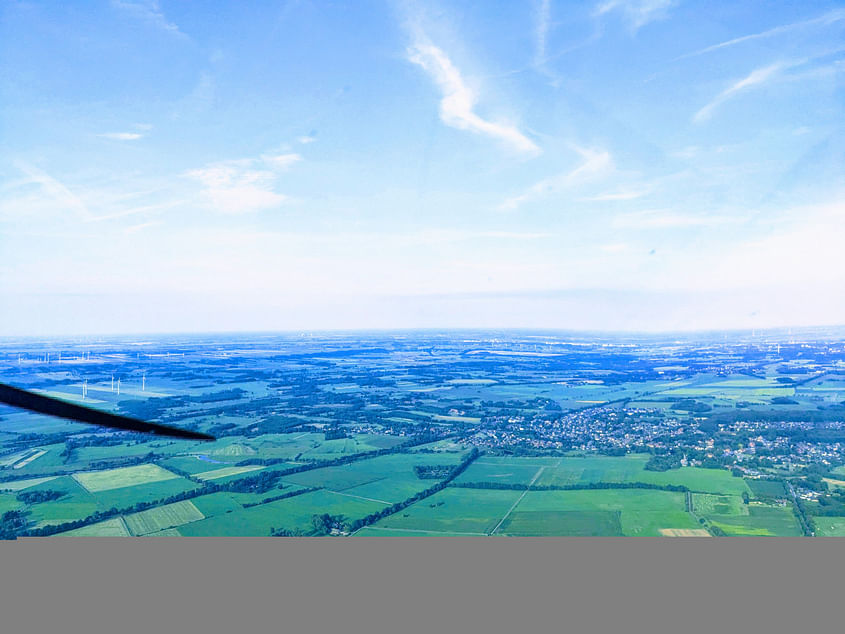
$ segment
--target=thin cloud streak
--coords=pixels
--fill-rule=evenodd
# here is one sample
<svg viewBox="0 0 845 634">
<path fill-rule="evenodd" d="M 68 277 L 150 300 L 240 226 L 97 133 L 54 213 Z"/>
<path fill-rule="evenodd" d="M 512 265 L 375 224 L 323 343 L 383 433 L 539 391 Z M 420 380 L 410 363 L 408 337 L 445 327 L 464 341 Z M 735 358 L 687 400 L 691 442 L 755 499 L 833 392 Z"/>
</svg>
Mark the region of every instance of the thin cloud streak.
<svg viewBox="0 0 845 634">
<path fill-rule="evenodd" d="M 511 125 L 489 121 L 480 117 L 474 110 L 478 98 L 465 82 L 460 72 L 442 50 L 420 37 L 407 51 L 407 60 L 423 68 L 431 77 L 441 90 L 440 115 L 442 121 L 448 126 L 492 137 L 504 143 L 517 152 L 526 155 L 536 155 L 541 152 L 540 148 L 515 127 Z"/>
<path fill-rule="evenodd" d="M 739 37 L 713 45 L 676 57 L 671 61 L 678 61 L 684 59 L 709 53 L 724 48 L 740 44 L 744 42 L 771 37 L 810 26 L 819 25 L 824 25 L 824 26 L 845 20 L 845 10 L 835 10 L 818 17 L 806 20 L 780 26 L 757 33 Z"/>
<path fill-rule="evenodd" d="M 694 114 L 692 120 L 696 123 L 700 123 L 709 119 L 715 109 L 736 94 L 752 87 L 760 85 L 768 81 L 784 68 L 784 64 L 780 63 L 776 63 L 753 71 L 743 79 L 737 81 L 728 88 L 719 94 L 707 104 Z"/>
<path fill-rule="evenodd" d="M 550 23 L 550 0 L 540 0 L 536 14 L 535 49 L 535 65 L 541 66 L 546 63 L 547 49 L 547 41 Z"/>
<path fill-rule="evenodd" d="M 158 1 L 154 0 L 129 2 L 125 0 L 112 0 L 112 6 L 149 23 L 160 29 L 174 34 L 180 36 L 185 37 L 177 25 L 166 18 L 160 9 Z"/>
<path fill-rule="evenodd" d="M 507 199 L 498 207 L 498 211 L 516 211 L 523 205 L 549 196 L 571 187 L 584 183 L 595 178 L 612 167 L 613 163 L 611 155 L 605 151 L 601 151 L 578 149 L 578 153 L 584 158 L 584 162 L 573 170 L 536 183 L 521 194 Z"/>
</svg>

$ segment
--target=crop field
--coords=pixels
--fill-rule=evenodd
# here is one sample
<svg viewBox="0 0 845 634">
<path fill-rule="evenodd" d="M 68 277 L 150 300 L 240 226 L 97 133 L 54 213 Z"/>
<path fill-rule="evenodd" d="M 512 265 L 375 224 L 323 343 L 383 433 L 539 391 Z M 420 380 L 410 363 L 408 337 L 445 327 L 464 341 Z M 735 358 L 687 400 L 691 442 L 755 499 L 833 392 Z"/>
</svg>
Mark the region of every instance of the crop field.
<svg viewBox="0 0 845 634">
<path fill-rule="evenodd" d="M 576 536 L 619 536 L 623 534 L 621 522 L 621 511 L 516 511 L 510 514 L 496 534 L 531 536 L 555 536 L 559 535 Z"/>
<path fill-rule="evenodd" d="M 544 473 L 547 466 L 552 467 L 558 463 L 559 459 L 537 458 L 508 458 L 500 459 L 496 457 L 483 457 L 473 462 L 455 481 L 459 483 L 476 482 L 486 482 L 508 484 L 523 484 L 528 485 L 538 473 Z"/>
<path fill-rule="evenodd" d="M 58 477 L 59 476 L 49 476 L 45 477 L 21 480 L 17 480 L 5 482 L 0 482 L 0 490 L 16 491 L 16 492 L 48 482 Z"/>
<path fill-rule="evenodd" d="M 815 518 L 816 534 L 820 536 L 841 537 L 845 537 L 845 517 L 832 517 L 820 516 Z"/>
<path fill-rule="evenodd" d="M 90 492 L 94 493 L 114 489 L 162 481 L 177 478 L 175 474 L 154 464 L 145 464 L 102 471 L 84 472 L 75 473 L 73 477 Z"/>
<path fill-rule="evenodd" d="M 755 535 L 784 536 L 800 536 L 802 532 L 797 520 L 789 507 L 761 505 L 749 505 L 749 514 L 741 516 L 737 515 L 712 515 L 707 518 L 711 523 L 719 527 L 728 535 L 734 536 Z"/>
<path fill-rule="evenodd" d="M 707 530 L 703 529 L 660 529 L 660 533 L 662 536 L 673 537 L 709 537 L 710 535 Z"/>
<path fill-rule="evenodd" d="M 94 494 L 97 501 L 104 510 L 114 507 L 120 509 L 131 507 L 138 503 L 152 502 L 199 488 L 200 485 L 186 479 L 180 477 L 144 484 L 124 487 L 98 492 Z"/>
<path fill-rule="evenodd" d="M 234 496 L 239 494 L 233 494 L 222 492 L 217 492 L 193 498 L 191 501 L 193 504 L 204 517 L 219 515 L 241 509 L 243 507 L 236 500 Z M 262 498 L 270 494 L 265 494 L 257 497 Z M 254 494 L 241 494 L 244 495 L 256 495 Z"/>
<path fill-rule="evenodd" d="M 191 522 L 204 519 L 205 515 L 189 500 L 185 500 L 125 516 L 125 522 L 130 532 L 134 535 L 142 535 L 180 526 Z"/>
<path fill-rule="evenodd" d="M 239 466 L 225 467 L 197 473 L 193 475 L 199 479 L 205 481 L 216 480 L 239 475 L 250 472 L 264 469 L 264 467 L 259 465 L 247 465 L 245 466 Z"/>
<path fill-rule="evenodd" d="M 377 522 L 375 526 L 383 528 L 420 530 L 441 533 L 486 534 L 492 531 L 523 493 L 519 491 L 447 488 L 431 496 Z"/>
<path fill-rule="evenodd" d="M 550 512 L 571 511 L 592 512 L 599 511 L 619 513 L 621 534 L 634 536 L 645 535 L 659 535 L 660 528 L 701 528 L 685 510 L 685 494 L 676 492 L 634 489 L 600 490 L 554 491 L 529 491 L 515 508 L 515 513 L 536 512 L 538 519 L 544 513 Z"/>
<path fill-rule="evenodd" d="M 312 470 L 285 476 L 284 481 L 308 487 L 320 487 L 344 494 L 387 503 L 393 503 L 406 499 L 412 495 L 433 485 L 437 480 L 419 479 L 414 470 L 414 466 L 423 465 L 436 465 L 453 466 L 460 462 L 462 455 L 457 453 L 419 454 L 408 453 L 382 456 L 345 465 Z"/>
<path fill-rule="evenodd" d="M 0 515 L 8 511 L 15 510 L 23 506 L 16 498 L 15 496 L 10 494 L 0 493 Z"/>
<path fill-rule="evenodd" d="M 692 494 L 693 509 L 696 514 L 705 516 L 714 515 L 749 515 L 749 509 L 748 505 L 744 504 L 739 496 L 725 495 L 697 494 Z"/>
<path fill-rule="evenodd" d="M 272 528 L 307 531 L 311 529 L 311 519 L 314 514 L 328 513 L 332 515 L 341 515 L 350 520 L 357 519 L 384 508 L 383 504 L 346 497 L 327 491 L 316 491 L 291 498 L 260 505 L 186 524 L 177 529 L 181 535 L 263 536 L 269 535 Z"/>
<path fill-rule="evenodd" d="M 117 517 L 57 534 L 60 536 L 79 536 L 102 537 L 119 537 L 130 536 L 130 532 L 128 531 L 122 518 Z"/>
<path fill-rule="evenodd" d="M 776 499 L 781 498 L 785 498 L 787 494 L 782 482 L 776 481 L 757 479 L 748 479 L 746 481 L 753 496 L 758 499 L 764 499 L 771 498 Z"/>
</svg>

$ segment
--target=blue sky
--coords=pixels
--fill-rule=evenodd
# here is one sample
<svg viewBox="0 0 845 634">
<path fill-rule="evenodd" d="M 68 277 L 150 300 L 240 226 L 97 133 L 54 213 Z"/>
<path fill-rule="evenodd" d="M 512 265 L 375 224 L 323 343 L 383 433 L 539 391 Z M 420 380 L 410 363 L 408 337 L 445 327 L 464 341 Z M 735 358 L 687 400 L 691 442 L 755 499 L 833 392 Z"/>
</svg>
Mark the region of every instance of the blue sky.
<svg viewBox="0 0 845 634">
<path fill-rule="evenodd" d="M 12 335 L 221 330 L 440 327 L 516 327 L 639 330 L 738 328 L 845 323 L 845 107 L 845 4 L 639 0 L 424 3 L 390 1 L 203 3 L 135 0 L 81 3 L 9 1 L 0 10 L 0 332 Z"/>
</svg>

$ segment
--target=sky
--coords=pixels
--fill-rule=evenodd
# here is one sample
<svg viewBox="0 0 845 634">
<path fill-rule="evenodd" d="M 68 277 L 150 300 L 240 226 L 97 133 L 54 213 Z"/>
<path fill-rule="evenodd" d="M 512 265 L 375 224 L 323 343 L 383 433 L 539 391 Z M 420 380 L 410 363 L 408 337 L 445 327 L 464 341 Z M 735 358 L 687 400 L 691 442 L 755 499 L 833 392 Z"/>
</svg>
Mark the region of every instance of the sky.
<svg viewBox="0 0 845 634">
<path fill-rule="evenodd" d="M 706 2 L 660 0 L 403 2 L 389 0 L 233 2 L 117 0 L 80 3 L 7 1 L 0 5 L 0 334 L 7 336 L 219 331 L 469 327 L 657 331 L 845 324 L 845 2 Z"/>
</svg>

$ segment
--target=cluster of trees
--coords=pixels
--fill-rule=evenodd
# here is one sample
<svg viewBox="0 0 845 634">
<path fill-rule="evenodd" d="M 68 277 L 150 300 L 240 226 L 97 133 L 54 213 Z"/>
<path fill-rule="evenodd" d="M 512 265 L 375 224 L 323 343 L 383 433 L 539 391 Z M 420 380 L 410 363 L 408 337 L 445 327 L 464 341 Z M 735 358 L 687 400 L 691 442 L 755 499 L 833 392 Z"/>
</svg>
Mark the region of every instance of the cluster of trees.
<svg viewBox="0 0 845 634">
<path fill-rule="evenodd" d="M 15 539 L 26 527 L 27 523 L 26 516 L 29 512 L 20 510 L 12 510 L 4 512 L 0 518 L 0 540 L 8 540 Z"/>
<path fill-rule="evenodd" d="M 49 490 L 39 490 L 37 491 L 25 491 L 21 492 L 16 495 L 17 500 L 27 504 L 33 504 L 47 502 L 56 500 L 67 494 L 63 491 Z"/>
<path fill-rule="evenodd" d="M 414 465 L 414 471 L 418 478 L 423 479 L 442 479 L 448 477 L 452 469 L 452 465 Z"/>
<path fill-rule="evenodd" d="M 793 511 L 801 526 L 804 535 L 809 536 L 814 536 L 816 527 L 812 515 L 809 513 L 803 500 L 793 495 Z"/>
<path fill-rule="evenodd" d="M 644 467 L 645 470 L 662 472 L 681 467 L 681 462 L 682 456 L 677 453 L 668 453 L 666 454 L 658 454 L 652 455 L 646 463 Z"/>
<path fill-rule="evenodd" d="M 344 429 L 337 427 L 331 427 L 333 428 L 326 429 L 324 433 L 324 440 L 335 440 L 349 438 L 349 436 Z"/>
<path fill-rule="evenodd" d="M 326 513 L 321 514 L 314 514 L 312 517 L 312 534 L 318 536 L 322 536 L 330 534 L 333 530 L 348 531 L 349 525 L 345 520 L 344 515 L 333 515 Z"/>
</svg>

